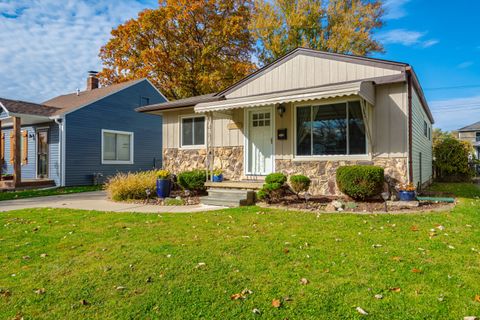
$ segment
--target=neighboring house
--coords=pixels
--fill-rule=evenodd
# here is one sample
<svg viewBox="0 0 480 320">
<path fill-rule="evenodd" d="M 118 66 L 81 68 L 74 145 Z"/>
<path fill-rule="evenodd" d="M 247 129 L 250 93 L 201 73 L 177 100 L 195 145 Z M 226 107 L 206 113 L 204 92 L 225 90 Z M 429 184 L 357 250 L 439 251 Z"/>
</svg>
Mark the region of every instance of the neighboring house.
<svg viewBox="0 0 480 320">
<path fill-rule="evenodd" d="M 476 122 L 476 123 L 469 125 L 458 130 L 458 139 L 460 140 L 467 141 L 471 142 L 473 146 L 475 151 L 474 155 L 476 159 L 479 159 L 480 155 L 480 122 Z"/>
<path fill-rule="evenodd" d="M 59 96 L 39 104 L 0 98 L 1 156 L 3 160 L 2 173 L 7 174 L 18 173 L 14 180 L 17 187 L 23 184 L 41 181 L 53 183 L 58 186 L 87 185 L 94 183 L 94 176 L 101 179 L 122 172 L 145 170 L 161 165 L 161 143 L 162 137 L 161 118 L 135 112 L 135 107 L 168 101 L 146 78 L 99 88 L 96 73 L 91 72 L 88 78 L 86 90 Z M 15 127 L 18 133 L 16 140 Z"/>
<path fill-rule="evenodd" d="M 335 171 L 340 165 L 361 164 L 374 164 L 385 168 L 385 173 L 391 184 L 411 182 L 418 186 L 428 184 L 432 178 L 432 125 L 434 121 L 415 72 L 408 64 L 369 58 L 323 52 L 308 49 L 298 48 L 252 74 L 221 92 L 137 108 L 139 112 L 163 115 L 163 166 L 176 173 L 193 168 L 222 168 L 227 179 L 238 181 L 259 178 L 273 172 L 282 172 L 289 175 L 299 173 L 309 176 L 312 180 L 311 192 L 324 195 L 339 194 L 335 180 Z"/>
</svg>

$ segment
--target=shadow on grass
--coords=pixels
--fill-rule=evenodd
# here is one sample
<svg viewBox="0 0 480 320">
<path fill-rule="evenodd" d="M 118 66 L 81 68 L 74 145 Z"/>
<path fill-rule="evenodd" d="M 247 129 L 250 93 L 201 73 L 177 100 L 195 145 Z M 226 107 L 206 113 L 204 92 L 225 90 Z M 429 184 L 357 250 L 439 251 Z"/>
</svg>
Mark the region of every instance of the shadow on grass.
<svg viewBox="0 0 480 320">
<path fill-rule="evenodd" d="M 424 192 L 427 194 L 441 196 L 451 196 L 471 199 L 480 197 L 480 185 L 473 183 L 449 183 L 435 182 Z"/>
</svg>

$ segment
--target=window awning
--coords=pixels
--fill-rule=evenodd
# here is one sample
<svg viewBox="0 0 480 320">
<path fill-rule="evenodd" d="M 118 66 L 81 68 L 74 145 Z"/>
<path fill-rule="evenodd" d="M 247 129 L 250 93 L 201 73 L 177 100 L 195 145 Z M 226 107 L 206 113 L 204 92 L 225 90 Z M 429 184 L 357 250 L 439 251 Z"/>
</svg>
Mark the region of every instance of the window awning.
<svg viewBox="0 0 480 320">
<path fill-rule="evenodd" d="M 211 102 L 200 103 L 195 106 L 195 112 L 201 113 L 204 112 L 228 110 L 232 109 L 253 107 L 269 105 L 281 103 L 306 101 L 331 98 L 350 96 L 360 96 L 372 105 L 375 105 L 375 89 L 372 81 L 359 81 L 334 85 L 316 87 L 312 88 L 291 90 L 267 94 L 244 97 Z"/>
</svg>

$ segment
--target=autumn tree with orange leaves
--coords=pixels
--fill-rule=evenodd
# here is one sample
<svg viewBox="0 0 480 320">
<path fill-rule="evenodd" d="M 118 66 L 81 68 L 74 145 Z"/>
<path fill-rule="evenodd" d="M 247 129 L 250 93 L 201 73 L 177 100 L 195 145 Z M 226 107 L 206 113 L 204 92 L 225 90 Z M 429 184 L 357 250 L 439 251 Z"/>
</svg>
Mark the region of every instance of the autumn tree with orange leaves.
<svg viewBox="0 0 480 320">
<path fill-rule="evenodd" d="M 112 36 L 106 45 L 101 48 L 100 55 L 104 67 L 100 74 L 102 84 L 116 83 L 147 76 L 169 99 L 176 99 L 219 91 L 242 78 L 255 69 L 255 65 L 251 61 L 253 40 L 248 29 L 251 15 L 251 4 L 249 0 L 218 0 L 214 1 L 196 0 L 159 0 L 159 8 L 145 10 L 139 13 L 138 17 L 120 25 L 111 32 Z"/>
</svg>

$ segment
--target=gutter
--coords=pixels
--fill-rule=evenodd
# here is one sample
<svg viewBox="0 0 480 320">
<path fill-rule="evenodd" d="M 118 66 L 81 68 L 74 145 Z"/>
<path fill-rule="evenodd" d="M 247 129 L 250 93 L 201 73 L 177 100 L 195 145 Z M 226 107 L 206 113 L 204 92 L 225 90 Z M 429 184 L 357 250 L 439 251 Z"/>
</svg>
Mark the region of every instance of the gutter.
<svg viewBox="0 0 480 320">
<path fill-rule="evenodd" d="M 412 72 L 410 68 L 407 68 L 407 82 L 408 104 L 408 168 L 409 182 L 413 184 L 413 150 L 412 146 L 413 138 L 413 131 L 412 126 L 413 128 L 412 109 L 412 94 L 413 96 L 412 89 Z"/>
<path fill-rule="evenodd" d="M 59 117 L 55 117 L 56 118 L 53 118 L 54 122 L 58 125 L 59 129 L 59 146 L 58 159 L 59 169 L 60 177 L 59 175 L 60 181 L 60 186 L 64 186 L 65 185 L 64 178 L 64 164 L 62 160 L 63 159 L 64 149 L 64 118 Z"/>
</svg>

